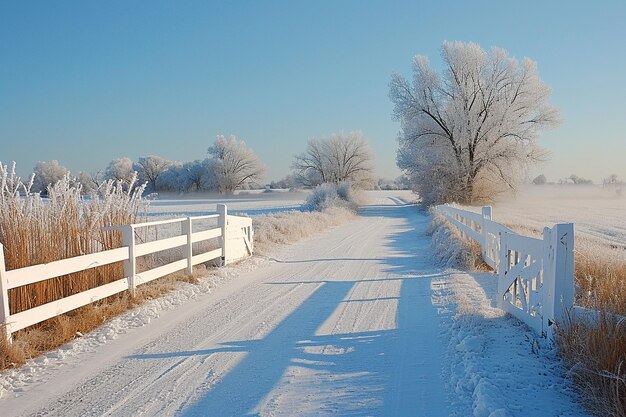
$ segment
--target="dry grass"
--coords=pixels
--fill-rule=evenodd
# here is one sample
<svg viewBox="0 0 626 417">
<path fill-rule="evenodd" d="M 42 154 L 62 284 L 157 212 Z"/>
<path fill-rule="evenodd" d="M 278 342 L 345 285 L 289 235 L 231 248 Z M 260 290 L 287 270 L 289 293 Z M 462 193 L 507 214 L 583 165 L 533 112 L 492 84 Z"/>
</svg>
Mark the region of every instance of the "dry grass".
<svg viewBox="0 0 626 417">
<path fill-rule="evenodd" d="M 489 271 L 490 267 L 486 264 L 482 258 L 481 245 L 470 239 L 463 237 L 459 230 L 450 223 L 444 216 L 431 212 L 433 219 L 430 228 L 429 233 L 432 237 L 432 244 L 435 260 L 444 265 L 457 268 L 463 268 L 472 271 Z"/>
<path fill-rule="evenodd" d="M 144 187 L 139 187 L 127 192 L 120 183 L 106 182 L 88 199 L 81 197 L 81 187 L 68 176 L 49 188 L 46 198 L 30 191 L 33 179 L 26 183 L 16 176 L 14 164 L 10 169 L 0 163 L 0 241 L 4 247 L 5 269 L 10 270 L 115 248 L 122 246 L 120 232 L 102 230 L 106 226 L 114 226 L 138 222 L 143 202 L 141 196 Z M 8 345 L 4 340 L 0 346 L 0 368 L 22 363 L 27 359 L 65 342 L 75 335 L 76 331 L 86 331 L 101 323 L 102 319 L 125 309 L 134 301 L 123 295 L 103 300 L 95 306 L 87 306 L 17 333 L 13 345 Z M 9 310 L 13 314 L 111 282 L 124 276 L 123 263 L 115 263 L 9 290 Z"/>
<path fill-rule="evenodd" d="M 596 416 L 619 417 L 626 417 L 626 322 L 619 323 L 614 316 L 605 312 L 601 316 L 599 323 L 574 323 L 560 330 L 557 336 L 557 343 L 561 354 L 569 365 L 571 374 L 577 389 L 587 409 Z"/>
<path fill-rule="evenodd" d="M 267 255 L 273 246 L 279 244 L 292 243 L 334 226 L 338 225 L 355 218 L 355 212 L 349 209 L 341 207 L 333 207 L 320 211 L 305 212 L 293 211 L 255 216 L 253 223 L 255 253 L 262 255 Z"/>
<path fill-rule="evenodd" d="M 87 200 L 81 196 L 81 187 L 67 176 L 49 189 L 47 199 L 29 190 L 32 182 L 24 183 L 16 176 L 14 166 L 10 169 L 0 164 L 0 241 L 4 246 L 5 269 L 10 270 L 115 248 L 122 246 L 120 231 L 104 231 L 104 227 L 133 223 L 137 222 L 142 204 L 143 186 L 131 191 L 125 191 L 121 183 L 105 182 L 98 191 Z M 111 282 L 123 276 L 123 263 L 117 263 L 9 290 L 9 311 L 13 314 Z"/>
<path fill-rule="evenodd" d="M 149 300 L 157 298 L 175 289 L 177 281 L 196 283 L 199 277 L 206 274 L 206 268 L 200 267 L 195 270 L 193 275 L 189 276 L 181 272 L 171 275 L 138 287 L 134 298 L 127 293 L 121 293 L 98 302 L 50 319 L 35 326 L 13 333 L 14 340 L 12 344 L 8 343 L 4 338 L 0 338 L 0 370 L 22 365 L 29 359 L 34 358 L 58 347 L 101 325 L 106 321 L 135 307 Z"/>
<path fill-rule="evenodd" d="M 569 323 L 559 329 L 556 340 L 561 356 L 565 359 L 580 396 L 589 412 L 597 416 L 626 417 L 626 321 L 618 322 L 615 315 L 626 316 L 626 255 L 623 250 L 612 248 L 577 235 L 575 245 L 575 270 L 576 304 L 591 309 L 601 311 L 601 317 L 598 323 L 585 322 Z M 507 224 L 507 226 L 519 233 L 540 238 L 543 234 L 540 230 L 520 224 Z M 472 268 L 475 263 L 476 250 L 466 241 L 464 245 L 465 254 L 460 258 L 471 260 L 465 266 Z M 456 239 L 460 239 L 459 232 L 450 234 Z M 480 258 L 480 248 L 477 253 Z"/>
<path fill-rule="evenodd" d="M 575 261 L 575 274 L 577 297 L 577 304 L 603 312 L 598 323 L 578 322 L 564 327 L 558 334 L 557 342 L 562 356 L 566 359 L 579 392 L 590 412 L 598 416 L 611 416 L 626 417 L 626 321 L 618 322 L 616 315 L 626 316 L 626 263 L 623 252 L 606 248 L 602 250 L 595 245 L 589 245 L 585 242 L 580 242 L 577 246 Z"/>
<path fill-rule="evenodd" d="M 596 245 L 591 245 L 583 241 L 576 243 L 575 270 L 575 277 L 577 289 L 577 303 L 588 308 L 603 310 L 613 313 L 626 316 L 626 255 L 623 251 L 606 248 L 600 248 Z"/>
</svg>

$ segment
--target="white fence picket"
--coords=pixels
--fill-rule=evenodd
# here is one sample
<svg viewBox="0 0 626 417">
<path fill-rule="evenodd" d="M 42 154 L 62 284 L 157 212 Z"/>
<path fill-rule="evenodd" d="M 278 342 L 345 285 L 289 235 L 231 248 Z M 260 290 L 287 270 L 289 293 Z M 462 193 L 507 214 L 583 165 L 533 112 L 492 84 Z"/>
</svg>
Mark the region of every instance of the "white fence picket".
<svg viewBox="0 0 626 417">
<path fill-rule="evenodd" d="M 65 259 L 44 264 L 35 265 L 18 269 L 7 271 L 6 274 L 8 289 L 16 288 L 30 284 L 73 273 L 126 260 L 129 256 L 129 250 L 127 246 L 119 248 Z"/>
<path fill-rule="evenodd" d="M 0 325 L 4 326 L 6 338 L 11 342 L 11 333 L 123 291 L 130 291 L 133 296 L 136 286 L 184 269 L 190 274 L 194 265 L 221 258 L 226 264 L 252 254 L 253 243 L 252 222 L 250 218 L 229 215 L 225 205 L 218 205 L 218 214 L 172 219 L 105 228 L 108 230 L 121 230 L 123 247 L 8 271 L 5 270 L 3 246 L 0 242 Z M 124 277 L 113 282 L 100 286 L 14 314 L 10 314 L 9 305 L 9 290 L 15 288 L 109 264 L 124 261 Z M 184 258 L 137 274 L 136 258 L 150 254 L 184 246 Z M 135 231 L 141 228 L 166 225 L 181 223 L 181 235 L 139 244 L 136 243 Z M 193 243 L 214 239 L 219 238 L 219 248 L 193 255 Z M 198 232 L 194 232 L 193 221 L 217 219 L 217 227 Z M 226 250 L 227 244 L 231 250 Z"/>
<path fill-rule="evenodd" d="M 544 229 L 544 240 L 518 234 L 506 227 L 491 220 L 492 216 L 491 207 L 483 207 L 482 215 L 446 205 L 435 207 L 435 212 L 441 214 L 465 235 L 479 243 L 484 261 L 498 273 L 498 306 L 524 322 L 542 336 L 552 337 L 554 323 L 563 323 L 574 302 L 574 262 L 573 258 L 574 230 L 573 224 L 558 224 L 551 228 Z"/>
</svg>

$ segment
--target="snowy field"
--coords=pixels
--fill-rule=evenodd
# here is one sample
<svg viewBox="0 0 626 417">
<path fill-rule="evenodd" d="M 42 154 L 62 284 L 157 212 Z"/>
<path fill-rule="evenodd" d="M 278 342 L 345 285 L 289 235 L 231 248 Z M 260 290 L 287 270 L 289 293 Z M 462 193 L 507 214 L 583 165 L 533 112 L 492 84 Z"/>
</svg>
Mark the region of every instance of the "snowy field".
<svg viewBox="0 0 626 417">
<path fill-rule="evenodd" d="M 296 191 L 276 190 L 269 192 L 262 190 L 241 191 L 235 195 L 226 197 L 218 194 L 190 194 L 186 196 L 159 196 L 150 202 L 148 213 L 149 220 L 161 217 L 198 216 L 215 213 L 217 204 L 226 204 L 230 214 L 244 214 L 250 216 L 293 210 L 299 210 L 307 197 L 310 191 Z M 388 197 L 411 201 L 416 198 L 410 191 L 368 191 L 364 192 L 366 203 L 386 202 Z"/>
<path fill-rule="evenodd" d="M 254 215 L 298 209 L 305 200 L 307 195 L 307 191 L 279 191 L 265 192 L 265 190 L 252 190 L 243 192 L 230 196 L 225 196 L 217 194 L 190 194 L 181 196 L 177 195 L 159 195 L 151 201 L 148 210 L 149 219 L 160 217 L 198 216 L 215 213 L 217 204 L 226 204 L 230 214 L 243 213 Z"/>
<path fill-rule="evenodd" d="M 606 189 L 599 186 L 574 186 L 547 185 L 543 186 L 530 186 L 523 189 L 514 197 L 502 198 L 493 205 L 493 219 L 521 232 L 530 233 L 541 233 L 544 227 L 551 227 L 557 223 L 574 223 L 576 236 L 593 243 L 617 249 L 626 250 L 626 195 L 619 195 L 615 189 Z M 480 207 L 465 207 L 471 211 L 480 212 Z"/>
</svg>

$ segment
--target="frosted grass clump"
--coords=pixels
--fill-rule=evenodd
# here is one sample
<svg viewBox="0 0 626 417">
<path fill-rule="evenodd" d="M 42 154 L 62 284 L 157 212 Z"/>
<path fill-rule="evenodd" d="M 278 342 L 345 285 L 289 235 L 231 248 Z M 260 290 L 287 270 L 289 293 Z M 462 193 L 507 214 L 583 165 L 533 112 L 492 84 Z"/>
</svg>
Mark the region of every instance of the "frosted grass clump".
<svg viewBox="0 0 626 417">
<path fill-rule="evenodd" d="M 30 266 L 120 247 L 122 242 L 120 231 L 103 230 L 105 227 L 136 223 L 146 205 L 142 196 L 145 186 L 135 186 L 135 177 L 130 187 L 120 181 L 111 180 L 104 182 L 90 195 L 86 197 L 81 195 L 82 185 L 67 173 L 62 179 L 47 188 L 47 197 L 32 191 L 35 175 L 30 176 L 29 181 L 25 182 L 15 173 L 15 162 L 9 167 L 0 163 L 0 242 L 4 247 L 5 264 L 8 270 Z M 61 277 L 25 286 L 11 290 L 9 296 L 12 314 L 116 280 L 123 277 L 123 267 L 120 262 Z"/>
<path fill-rule="evenodd" d="M 347 181 L 337 184 L 328 183 L 317 186 L 311 193 L 303 205 L 303 209 L 310 211 L 323 211 L 332 207 L 336 207 L 345 208 L 354 211 L 358 208 L 360 199 Z"/>
</svg>

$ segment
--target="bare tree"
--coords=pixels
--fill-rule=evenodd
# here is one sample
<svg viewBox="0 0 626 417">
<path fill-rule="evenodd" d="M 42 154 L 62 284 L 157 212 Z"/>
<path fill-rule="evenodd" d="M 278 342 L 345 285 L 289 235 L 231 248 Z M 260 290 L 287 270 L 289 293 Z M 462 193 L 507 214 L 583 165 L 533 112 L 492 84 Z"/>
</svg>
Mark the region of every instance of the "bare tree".
<svg viewBox="0 0 626 417">
<path fill-rule="evenodd" d="M 68 170 L 56 160 L 53 160 L 49 162 L 39 161 L 34 168 L 34 178 L 31 190 L 35 192 L 47 193 L 48 186 L 52 186 L 62 179 L 68 174 Z"/>
<path fill-rule="evenodd" d="M 147 190 L 153 191 L 157 191 L 157 183 L 159 176 L 169 168 L 175 164 L 159 156 L 152 156 L 140 157 L 134 167 L 136 171 L 140 182 L 147 184 Z"/>
<path fill-rule="evenodd" d="M 604 187 L 607 187 L 619 185 L 622 183 L 619 178 L 617 174 L 612 174 L 608 176 L 610 177 L 603 178 L 602 181 Z"/>
<path fill-rule="evenodd" d="M 186 171 L 186 187 L 187 191 L 198 191 L 207 190 L 213 188 L 216 182 L 212 171 L 210 168 L 211 165 L 208 159 L 186 162 L 183 167 Z"/>
<path fill-rule="evenodd" d="M 361 132 L 357 131 L 345 135 L 341 133 L 325 138 L 308 140 L 306 151 L 296 156 L 292 166 L 296 173 L 298 182 L 306 186 L 314 186 L 324 183 L 338 183 L 348 181 L 358 187 L 367 187 L 372 185 L 375 181 L 373 177 L 373 155 Z"/>
<path fill-rule="evenodd" d="M 119 181 L 123 183 L 126 189 L 127 189 L 129 185 L 136 181 L 136 173 L 132 160 L 127 157 L 121 157 L 123 158 L 118 158 L 111 161 L 105 170 L 104 175 L 104 180 L 110 180 Z"/>
<path fill-rule="evenodd" d="M 81 185 L 81 193 L 84 195 L 90 195 L 97 191 L 102 182 L 102 176 L 100 171 L 89 173 L 90 172 L 81 171 L 75 179 L 75 181 Z"/>
<path fill-rule="evenodd" d="M 538 131 L 556 126 L 559 120 L 559 111 L 548 103 L 550 90 L 539 77 L 536 63 L 526 57 L 520 64 L 503 49 L 494 48 L 488 53 L 475 43 L 445 42 L 441 51 L 445 69 L 441 75 L 431 69 L 427 57 L 417 55 L 413 62 L 413 83 L 396 73 L 392 77 L 389 96 L 394 105 L 394 118 L 401 122 L 397 165 L 412 178 L 413 186 L 427 203 L 452 201 L 469 202 L 492 198 L 494 194 L 517 185 L 524 177 L 524 172 L 529 164 L 547 158 L 547 153 L 537 143 Z"/>
<path fill-rule="evenodd" d="M 265 170 L 258 158 L 250 148 L 248 148 L 243 140 L 239 141 L 232 134 L 228 140 L 222 135 L 218 135 L 217 139 L 214 144 L 208 148 L 208 153 L 210 157 L 208 162 L 209 168 L 214 176 L 217 188 L 222 193 L 231 193 L 240 188 L 253 182 L 259 181 L 264 174 Z"/>
</svg>

